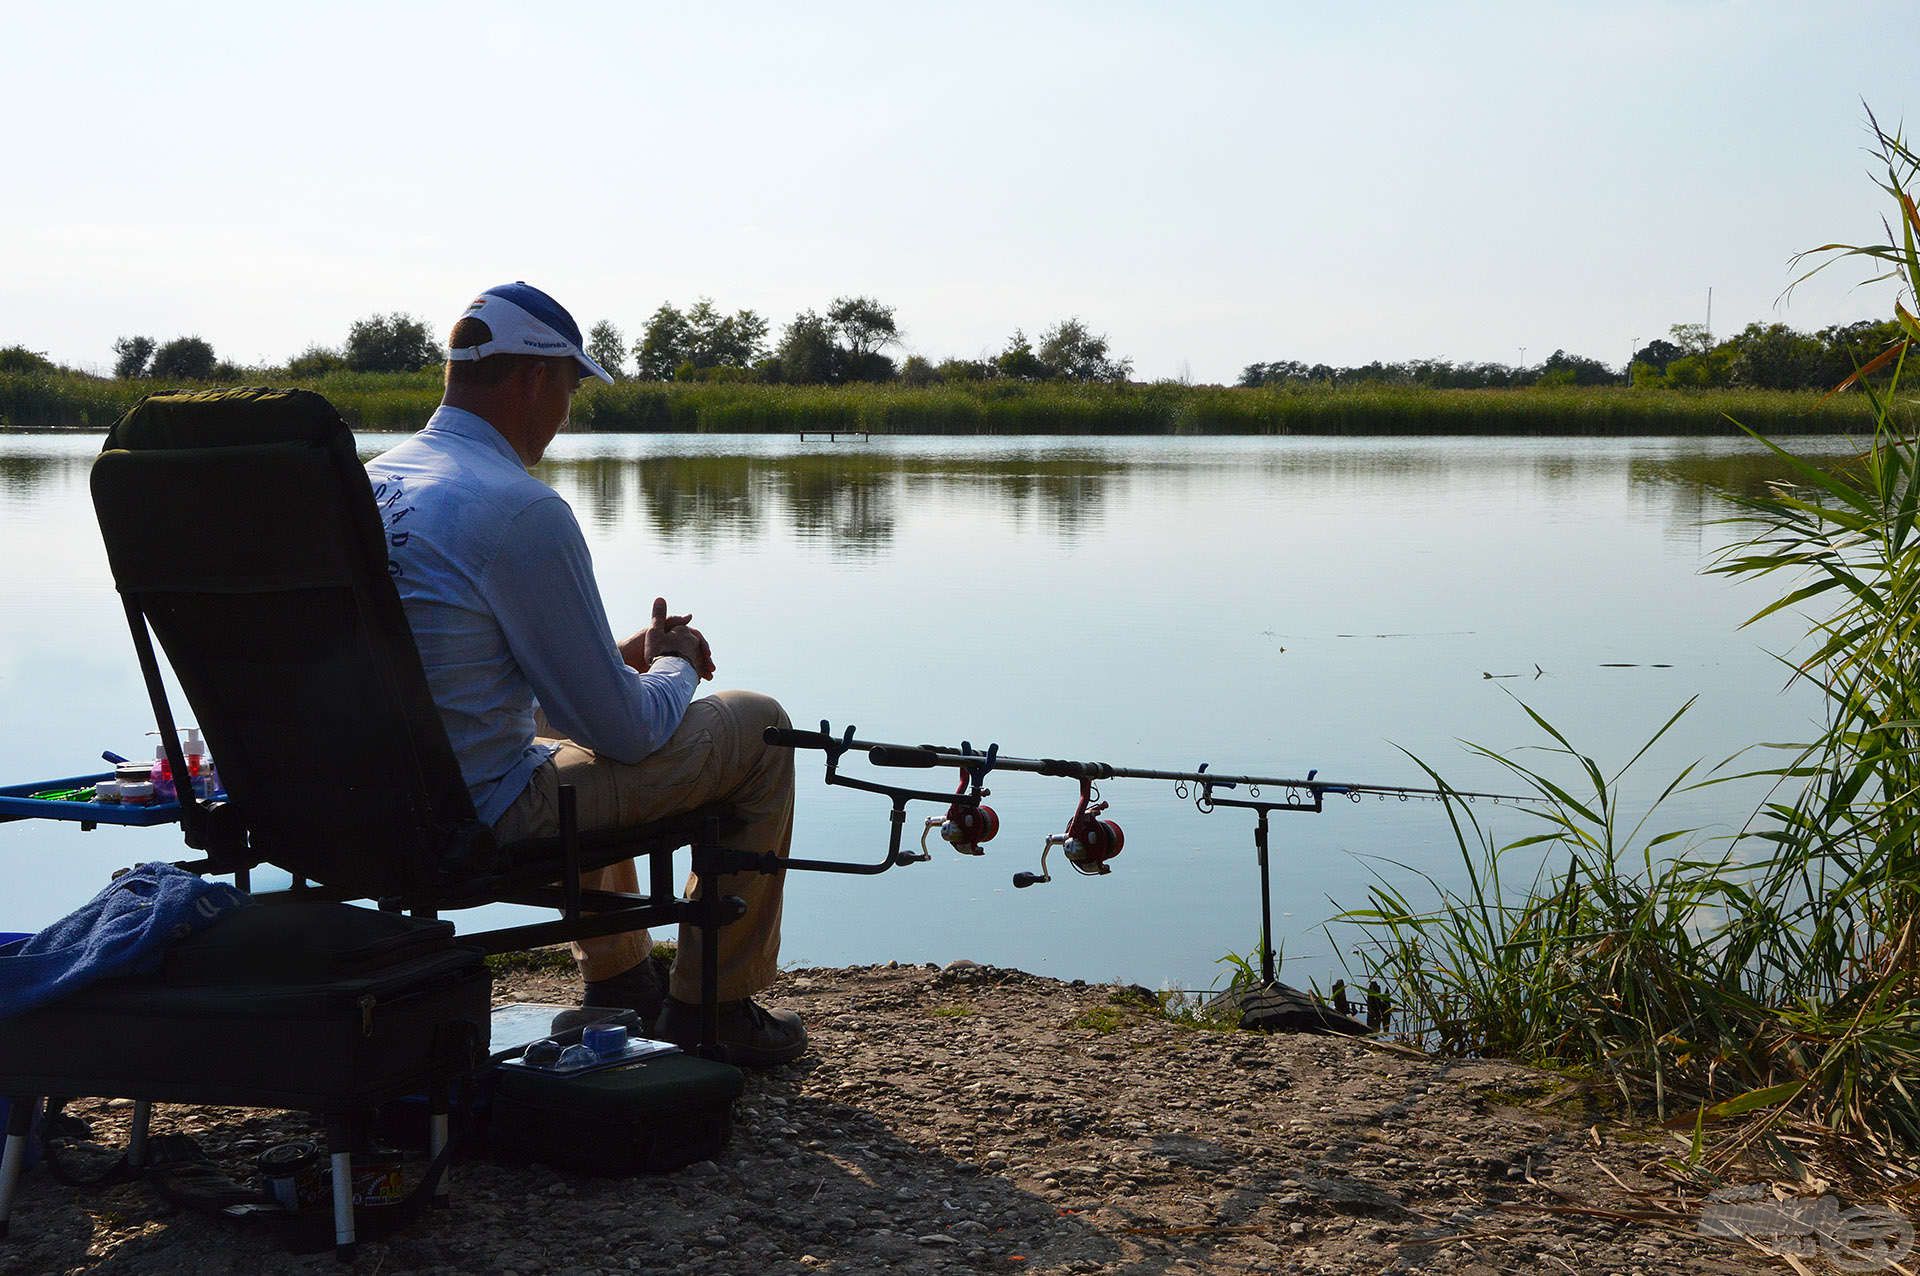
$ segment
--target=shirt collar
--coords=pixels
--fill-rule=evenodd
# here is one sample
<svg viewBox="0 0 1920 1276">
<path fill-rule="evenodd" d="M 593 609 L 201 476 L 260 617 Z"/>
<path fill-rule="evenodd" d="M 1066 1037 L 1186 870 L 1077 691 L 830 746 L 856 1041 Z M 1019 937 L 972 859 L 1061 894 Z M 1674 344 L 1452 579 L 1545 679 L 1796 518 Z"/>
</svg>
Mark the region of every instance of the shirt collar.
<svg viewBox="0 0 1920 1276">
<path fill-rule="evenodd" d="M 526 471 L 526 466 L 518 454 L 499 431 L 484 418 L 470 411 L 442 403 L 436 409 L 423 429 L 440 431 L 473 441 L 489 447 L 522 471 Z"/>
</svg>

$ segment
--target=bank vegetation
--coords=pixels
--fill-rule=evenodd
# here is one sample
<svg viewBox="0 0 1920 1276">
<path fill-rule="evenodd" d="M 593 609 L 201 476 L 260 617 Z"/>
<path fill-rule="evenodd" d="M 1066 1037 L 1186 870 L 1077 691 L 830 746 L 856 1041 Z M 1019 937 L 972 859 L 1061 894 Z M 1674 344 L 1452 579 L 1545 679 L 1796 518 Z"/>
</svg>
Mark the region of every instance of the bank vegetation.
<svg viewBox="0 0 1920 1276">
<path fill-rule="evenodd" d="M 990 381 L 915 387 L 895 383 L 818 386 L 626 380 L 612 386 L 591 383 L 576 398 L 570 428 L 583 431 L 654 433 L 764 433 L 861 432 L 879 435 L 1537 435 L 1541 436 L 1732 435 L 1732 420 L 1769 435 L 1844 433 L 1862 429 L 1861 409 L 1847 396 L 1768 390 L 1689 390 L 1567 386 L 1498 390 L 1452 390 L 1407 386 L 1290 386 L 1255 388 L 1147 384 Z M 140 398 L 173 385 L 151 379 L 100 378 L 57 369 L 0 371 L 0 429 L 105 429 Z M 331 372 L 312 377 L 276 377 L 271 383 L 312 389 L 326 396 L 357 430 L 409 431 L 423 424 L 440 398 L 440 373 L 429 370 L 406 373 Z M 1910 427 L 1915 414 L 1905 405 L 1890 409 L 1890 422 Z M 179 385 L 258 384 L 246 379 L 214 380 Z"/>
</svg>

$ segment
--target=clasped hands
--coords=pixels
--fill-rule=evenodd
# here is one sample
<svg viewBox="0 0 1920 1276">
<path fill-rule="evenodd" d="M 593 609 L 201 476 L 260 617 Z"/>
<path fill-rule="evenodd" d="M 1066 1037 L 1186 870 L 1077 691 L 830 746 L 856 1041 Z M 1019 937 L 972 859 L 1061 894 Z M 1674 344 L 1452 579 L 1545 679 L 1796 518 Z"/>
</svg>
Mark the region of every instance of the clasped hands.
<svg viewBox="0 0 1920 1276">
<path fill-rule="evenodd" d="M 669 655 L 683 657 L 698 671 L 702 680 L 711 680 L 716 669 L 707 640 L 701 632 L 690 625 L 691 614 L 669 616 L 665 597 L 656 597 L 653 603 L 650 625 L 620 644 L 622 659 L 633 668 L 644 672 L 655 659 Z"/>
</svg>

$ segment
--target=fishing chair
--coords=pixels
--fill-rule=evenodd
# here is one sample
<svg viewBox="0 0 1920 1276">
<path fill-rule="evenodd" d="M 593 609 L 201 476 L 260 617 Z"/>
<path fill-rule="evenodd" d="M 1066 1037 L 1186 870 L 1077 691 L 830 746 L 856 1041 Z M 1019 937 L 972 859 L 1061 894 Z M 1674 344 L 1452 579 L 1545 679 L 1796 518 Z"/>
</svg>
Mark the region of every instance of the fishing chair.
<svg viewBox="0 0 1920 1276">
<path fill-rule="evenodd" d="M 582 834 L 570 785 L 559 789 L 559 836 L 500 845 L 475 815 L 388 570 L 387 536 L 348 428 L 327 400 L 307 391 L 254 389 L 152 395 L 113 426 L 90 480 L 109 562 L 174 776 L 188 775 L 153 640 L 157 638 L 218 764 L 225 800 L 197 800 L 181 785 L 183 839 L 204 856 L 181 867 L 232 877 L 245 890 L 254 867 L 272 864 L 293 876 L 291 889 L 253 897 L 278 907 L 330 907 L 362 899 L 423 925 L 442 912 L 501 901 L 557 909 L 559 918 L 459 936 L 458 943 L 489 954 L 685 921 L 703 928 L 703 1053 L 716 1054 L 717 929 L 745 911 L 741 901 L 704 889 L 697 901 L 675 897 L 671 855 L 684 846 L 703 881 L 731 871 L 778 872 L 778 861 L 721 845 L 739 821 L 725 806 L 709 806 L 642 827 Z M 143 1142 L 150 1100 L 275 1107 L 270 1079 L 241 1091 L 195 1079 L 222 1075 L 190 1050 L 149 1050 L 135 1021 L 107 1063 L 75 1061 L 57 1033 L 58 1005 L 0 1026 L 0 1094 L 136 1098 L 134 1149 Z M 464 1065 L 423 1063 L 384 1089 L 435 1095 L 435 1143 L 444 1139 L 444 1090 Z M 582 890 L 580 874 L 637 855 L 647 861 L 645 894 Z M 313 1110 L 356 1109 L 385 1094 L 291 1095 Z M 0 1235 L 18 1170 L 0 1170 Z M 232 1045 L 209 1039 L 201 1056 Z M 353 1240 L 350 1204 L 342 1244 Z"/>
</svg>

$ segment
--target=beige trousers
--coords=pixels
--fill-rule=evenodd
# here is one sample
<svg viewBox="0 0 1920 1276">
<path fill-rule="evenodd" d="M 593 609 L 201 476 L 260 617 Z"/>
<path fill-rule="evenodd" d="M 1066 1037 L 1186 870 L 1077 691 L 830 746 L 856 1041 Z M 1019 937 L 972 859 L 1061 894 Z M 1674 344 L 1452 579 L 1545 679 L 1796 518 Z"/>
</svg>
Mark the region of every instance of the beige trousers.
<svg viewBox="0 0 1920 1276">
<path fill-rule="evenodd" d="M 764 728 L 791 725 L 785 712 L 774 699 L 754 692 L 727 690 L 692 701 L 678 729 L 661 748 L 638 763 L 617 763 L 567 739 L 542 739 L 559 751 L 533 775 L 527 788 L 493 827 L 502 840 L 558 835 L 558 786 L 569 783 L 575 787 L 579 826 L 583 832 L 633 826 L 717 801 L 735 808 L 747 822 L 730 844 L 742 852 L 789 854 L 794 802 L 793 750 L 763 743 Z M 724 1002 L 746 997 L 770 985 L 777 972 L 784 875 L 726 874 L 710 885 L 690 875 L 686 894 L 691 900 L 710 887 L 745 900 L 746 913 L 718 932 L 718 998 Z M 580 941 L 572 947 L 584 979 L 595 982 L 627 971 L 648 957 L 653 943 L 646 930 Z M 698 1002 L 702 938 L 698 927 L 682 924 L 670 988 L 673 998 Z M 632 859 L 581 876 L 585 890 L 638 891 L 638 875 Z"/>
</svg>

